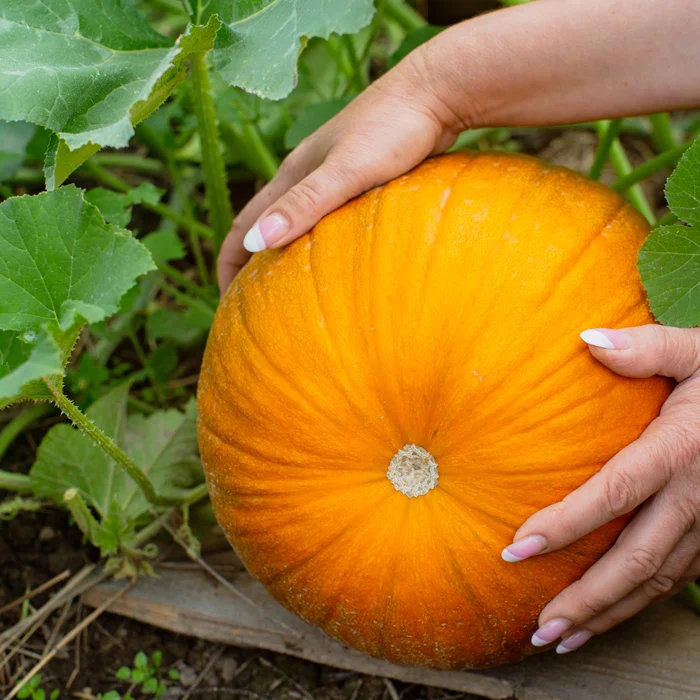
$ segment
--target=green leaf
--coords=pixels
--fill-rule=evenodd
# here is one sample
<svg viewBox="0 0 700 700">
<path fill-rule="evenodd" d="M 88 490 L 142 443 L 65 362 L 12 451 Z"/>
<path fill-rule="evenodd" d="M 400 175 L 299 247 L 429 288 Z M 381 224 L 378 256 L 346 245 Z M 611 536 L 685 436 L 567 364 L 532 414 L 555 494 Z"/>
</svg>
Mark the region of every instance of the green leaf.
<svg viewBox="0 0 700 700">
<path fill-rule="evenodd" d="M 162 663 L 163 655 L 161 651 L 154 651 L 151 657 L 151 661 L 154 667 L 160 667 Z"/>
<path fill-rule="evenodd" d="M 166 262 L 181 259 L 187 254 L 181 240 L 174 230 L 164 230 L 151 233 L 141 239 L 142 243 L 146 246 L 151 253 L 154 259 L 159 262 Z"/>
<path fill-rule="evenodd" d="M 102 556 L 106 556 L 112 554 L 116 554 L 119 550 L 121 545 L 128 542 L 133 536 L 135 532 L 134 524 L 132 520 L 126 517 L 118 503 L 112 500 L 109 514 L 105 517 L 99 527 L 94 534 L 94 544 L 100 548 Z"/>
<path fill-rule="evenodd" d="M 169 67 L 178 53 L 171 41 L 151 28 L 130 0 L 104 0 L 98 4 L 91 0 L 52 0 L 50 5 L 22 0 L 4 0 L 0 7 L 0 91 L 4 95 L 0 105 L 0 117 L 10 121 L 23 120 L 38 124 L 60 134 L 69 148 L 74 149 L 89 143 L 124 147 L 133 134 L 129 112 L 140 101 L 147 100 L 157 81 Z"/>
<path fill-rule="evenodd" d="M 167 693 L 168 692 L 168 688 L 165 684 L 165 683 L 160 682 L 157 686 L 155 693 L 156 698 L 160 698 L 164 697 Z"/>
<path fill-rule="evenodd" d="M 655 229 L 645 242 L 639 254 L 638 267 L 649 298 L 651 309 L 657 320 L 666 325 L 685 327 L 700 326 L 700 228 L 675 225 Z"/>
<path fill-rule="evenodd" d="M 102 700 L 120 700 L 121 696 L 119 692 L 114 690 L 110 691 L 109 691 L 103 695 L 102 696 Z"/>
<path fill-rule="evenodd" d="M 60 696 L 60 690 L 56 688 L 50 694 L 50 700 L 57 700 Z"/>
<path fill-rule="evenodd" d="M 280 99 L 289 94 L 296 83 L 296 62 L 309 37 L 327 38 L 333 33 L 353 33 L 370 23 L 374 10 L 372 0 L 327 0 L 321 4 L 314 0 L 252 0 L 236 3 L 226 0 L 212 0 L 206 7 L 207 16 L 217 14 L 225 24 L 217 34 L 214 49 L 215 65 L 228 83 L 269 99 Z"/>
<path fill-rule="evenodd" d="M 174 669 L 169 669 L 167 673 L 169 679 L 174 681 L 178 681 L 180 678 L 180 671 L 176 669 L 172 668 Z"/>
<path fill-rule="evenodd" d="M 141 688 L 142 692 L 146 694 L 153 694 L 156 692 L 158 685 L 158 680 L 153 677 L 146 679 Z"/>
<path fill-rule="evenodd" d="M 41 329 L 34 336 L 34 342 L 24 342 L 14 333 L 0 330 L 0 409 L 23 398 L 48 398 L 48 392 L 42 380 L 60 377 L 63 373 L 64 360 L 63 353 L 58 345 L 45 329 Z"/>
<path fill-rule="evenodd" d="M 192 307 L 185 310 L 178 310 L 161 308 L 157 310 L 146 319 L 146 332 L 150 340 L 170 339 L 181 345 L 189 346 L 204 335 L 211 325 L 212 318 Z"/>
<path fill-rule="evenodd" d="M 157 412 L 147 417 L 136 414 L 127 417 L 127 404 L 129 385 L 125 383 L 108 392 L 87 410 L 87 416 L 129 454 L 151 480 L 158 494 L 166 498 L 177 498 L 190 488 L 202 481 L 201 465 L 197 455 L 196 426 L 196 410 L 194 404 L 189 404 L 184 412 L 174 409 Z M 30 472 L 34 494 L 60 501 L 68 488 L 74 487 L 103 519 L 119 512 L 121 522 L 128 524 L 149 511 L 149 505 L 136 483 L 84 435 L 64 422 L 50 429 L 39 446 L 36 460 Z M 124 531 L 111 522 L 105 535 L 122 536 Z"/>
<path fill-rule="evenodd" d="M 46 696 L 45 692 L 43 689 L 39 688 L 32 693 L 32 700 L 45 700 Z"/>
<path fill-rule="evenodd" d="M 0 182 L 7 180 L 13 176 L 24 163 L 26 150 L 36 131 L 36 127 L 30 123 L 18 122 L 11 123 L 0 121 Z"/>
<path fill-rule="evenodd" d="M 121 227 L 127 227 L 131 219 L 131 206 L 144 202 L 157 205 L 165 192 L 148 182 L 144 182 L 127 193 L 120 193 L 102 188 L 95 188 L 86 192 L 85 199 L 99 209 L 105 221 Z"/>
<path fill-rule="evenodd" d="M 439 34 L 444 28 L 432 25 L 427 25 L 418 28 L 410 32 L 403 40 L 397 49 L 391 55 L 388 62 L 388 68 L 392 68 L 401 60 L 416 48 Z"/>
<path fill-rule="evenodd" d="M 693 226 L 700 226 L 700 136 L 685 152 L 673 173 L 668 180 L 665 192 L 670 209 L 679 219 Z"/>
<path fill-rule="evenodd" d="M 354 99 L 355 95 L 349 95 L 349 96 L 310 105 L 304 108 L 299 116 L 286 133 L 285 138 L 285 147 L 290 150 L 296 147 L 302 140 L 310 135 L 334 116 L 350 103 Z"/>
<path fill-rule="evenodd" d="M 682 327 L 700 326 L 700 137 L 687 150 L 667 182 L 666 197 L 672 212 L 689 226 L 677 225 L 659 227 L 652 231 L 639 252 L 638 267 L 643 284 L 648 294 L 651 310 L 658 321 L 664 324 Z"/>
<path fill-rule="evenodd" d="M 81 191 L 72 185 L 62 189 L 37 195 L 11 198 L 0 204 L 0 329 L 23 332 L 36 331 L 45 324 L 65 330 L 81 321 L 96 322 L 116 312 L 120 297 L 132 287 L 137 277 L 154 267 L 149 252 L 126 231 L 105 223 L 97 208 L 86 202 Z"/>
<path fill-rule="evenodd" d="M 116 672 L 115 677 L 120 680 L 130 680 L 131 676 L 131 669 L 125 666 L 121 666 Z"/>
<path fill-rule="evenodd" d="M 137 669 L 145 669 L 148 664 L 148 657 L 143 651 L 139 651 L 134 658 L 134 667 Z"/>
</svg>

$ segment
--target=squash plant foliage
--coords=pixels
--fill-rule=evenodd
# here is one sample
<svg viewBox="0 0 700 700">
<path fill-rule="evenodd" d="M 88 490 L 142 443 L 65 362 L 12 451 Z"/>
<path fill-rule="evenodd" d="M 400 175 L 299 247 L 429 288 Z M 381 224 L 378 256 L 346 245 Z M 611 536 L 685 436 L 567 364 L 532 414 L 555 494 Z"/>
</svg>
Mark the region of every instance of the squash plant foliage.
<svg viewBox="0 0 700 700">
<path fill-rule="evenodd" d="M 269 180 L 276 172 L 281 156 L 343 107 L 368 84 L 371 57 L 388 67 L 439 31 L 401 0 L 337 0 L 51 0 L 3 0 L 0 4 L 0 350 L 0 409 L 24 401 L 39 402 L 14 417 L 0 432 L 0 458 L 16 435 L 57 406 L 77 428 L 62 423 L 48 430 L 29 476 L 0 471 L 0 487 L 19 494 L 0 506 L 0 519 L 51 501 L 65 504 L 88 539 L 106 555 L 122 554 L 118 564 L 127 574 L 143 563 L 143 546 L 173 506 L 186 508 L 207 495 L 196 449 L 195 407 L 178 384 L 166 396 L 163 386 L 181 364 L 177 349 L 196 350 L 211 323 L 218 297 L 211 277 L 211 259 L 228 231 L 233 217 L 229 183 L 238 178 Z M 688 147 L 700 124 L 692 115 L 680 128 L 665 115 L 591 124 L 601 137 L 591 176 L 597 178 L 608 160 L 619 177 L 614 185 L 655 224 L 654 215 L 638 184 L 643 178 L 682 159 L 666 190 L 672 213 L 654 230 L 640 254 L 639 267 L 656 317 L 665 324 L 700 325 L 700 142 Z M 625 130 L 651 136 L 659 155 L 632 170 L 618 138 Z M 508 129 L 480 129 L 462 134 L 455 146 L 513 147 Z M 158 222 L 146 236 L 129 229 L 134 207 Z M 170 183 L 168 193 L 145 180 L 135 187 L 116 173 L 125 170 Z M 120 345 L 132 346 L 140 368 L 109 362 Z M 100 152 L 103 147 L 126 148 L 134 135 L 152 158 L 136 152 Z M 16 186 L 37 192 L 39 173 L 45 192 L 13 196 Z M 192 262 L 195 279 L 177 266 L 186 255 Z M 208 224 L 196 215 L 201 208 L 208 213 Z M 42 172 L 25 164 L 42 162 Z M 145 385 L 137 398 L 132 386 Z"/>
<path fill-rule="evenodd" d="M 64 394 L 64 374 L 71 353 L 86 324 L 100 324 L 120 310 L 130 313 L 149 292 L 134 286 L 140 276 L 158 267 L 167 269 L 186 288 L 194 286 L 167 263 L 184 255 L 181 243 L 171 227 L 139 240 L 127 230 L 133 204 L 143 203 L 188 224 L 194 235 L 211 239 L 216 249 L 230 228 L 232 212 L 217 112 L 229 117 L 222 143 L 231 145 L 257 133 L 245 119 L 245 104 L 286 97 L 296 84 L 298 56 L 310 38 L 357 32 L 373 19 L 373 0 L 329 0 L 321 11 L 314 0 L 184 0 L 182 7 L 171 7 L 168 16 L 187 21 L 178 37 L 169 37 L 150 24 L 132 0 L 6 0 L 0 7 L 0 180 L 17 172 L 32 141 L 43 138 L 45 191 L 33 196 L 9 196 L 0 206 L 0 409 L 21 400 L 53 401 L 80 431 L 63 424 L 54 427 L 43 440 L 29 478 L 7 474 L 0 485 L 65 503 L 88 538 L 106 554 L 132 550 L 140 542 L 135 531 L 169 505 L 191 503 L 205 495 L 196 449 L 194 405 L 127 417 L 128 380 L 103 395 L 84 413 Z M 163 192 L 148 184 L 133 189 L 121 183 L 87 192 L 65 181 L 103 147 L 127 147 L 137 127 L 185 83 L 192 106 L 198 156 L 203 171 L 211 228 L 159 203 Z M 213 290 L 195 288 L 183 333 L 208 327 L 215 304 Z M 269 151 L 261 166 L 269 178 L 277 163 Z M 173 166 L 172 144 L 160 143 L 167 164 Z M 32 499 L 18 500 L 16 508 L 32 507 Z M 151 358 L 149 373 L 157 373 L 160 363 Z M 173 317 L 162 319 L 159 330 L 172 325 Z"/>
</svg>

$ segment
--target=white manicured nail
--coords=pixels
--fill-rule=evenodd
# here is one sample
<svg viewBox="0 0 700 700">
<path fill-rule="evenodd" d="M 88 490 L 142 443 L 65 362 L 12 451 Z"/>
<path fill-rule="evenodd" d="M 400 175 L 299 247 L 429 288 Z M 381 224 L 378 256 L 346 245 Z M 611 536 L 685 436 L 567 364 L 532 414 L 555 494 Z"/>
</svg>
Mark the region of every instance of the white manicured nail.
<svg viewBox="0 0 700 700">
<path fill-rule="evenodd" d="M 588 344 L 597 347 L 605 349 L 615 349 L 615 345 L 613 343 L 605 334 L 598 330 L 591 329 L 583 331 L 580 335 L 581 339 Z"/>
<path fill-rule="evenodd" d="M 257 222 L 246 234 L 243 241 L 243 245 L 246 250 L 252 253 L 256 253 L 266 249 L 266 244 Z"/>
</svg>

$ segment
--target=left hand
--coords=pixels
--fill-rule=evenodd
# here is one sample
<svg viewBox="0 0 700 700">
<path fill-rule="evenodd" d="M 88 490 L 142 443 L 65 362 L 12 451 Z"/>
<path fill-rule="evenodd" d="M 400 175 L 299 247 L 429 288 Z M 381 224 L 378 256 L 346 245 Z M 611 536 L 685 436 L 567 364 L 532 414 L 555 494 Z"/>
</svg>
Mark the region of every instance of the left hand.
<svg viewBox="0 0 700 700">
<path fill-rule="evenodd" d="M 643 505 L 621 534 L 613 547 L 580 578 L 551 601 L 540 614 L 539 627 L 531 642 L 539 647 L 561 638 L 557 653 L 573 651 L 590 639 L 634 615 L 654 601 L 669 597 L 700 576 L 700 329 L 683 329 L 649 325 L 621 330 L 598 329 L 581 334 L 595 358 L 619 375 L 642 378 L 658 374 L 676 379 L 679 383 L 663 407 L 659 417 L 650 424 L 640 438 L 613 457 L 602 470 L 561 501 L 536 513 L 523 524 L 503 554 L 504 559 L 515 562 L 534 555 L 559 550 L 611 520 Z"/>
</svg>

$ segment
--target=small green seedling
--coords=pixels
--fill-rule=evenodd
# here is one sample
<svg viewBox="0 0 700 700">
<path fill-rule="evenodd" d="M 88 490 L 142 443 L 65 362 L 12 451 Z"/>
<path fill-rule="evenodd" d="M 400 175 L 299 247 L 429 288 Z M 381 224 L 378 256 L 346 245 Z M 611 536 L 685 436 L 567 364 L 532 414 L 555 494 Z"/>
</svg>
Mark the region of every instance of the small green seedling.
<svg viewBox="0 0 700 700">
<path fill-rule="evenodd" d="M 166 694 L 171 681 L 177 681 L 181 678 L 178 669 L 162 669 L 163 655 L 161 651 L 156 651 L 151 655 L 150 660 L 146 653 L 139 651 L 134 658 L 133 667 L 123 666 L 118 669 L 115 675 L 117 680 L 130 682 L 130 687 L 124 695 L 114 690 L 99 696 L 101 700 L 133 700 L 132 692 L 139 687 L 142 694 L 161 698 Z"/>
<path fill-rule="evenodd" d="M 35 700 L 46 700 L 47 696 L 46 691 L 40 687 L 41 683 L 41 674 L 37 673 L 29 680 L 29 682 L 18 691 L 17 696 L 20 700 L 24 700 L 28 699 Z M 48 696 L 50 700 L 58 700 L 60 693 L 58 689 L 53 689 Z"/>
</svg>

